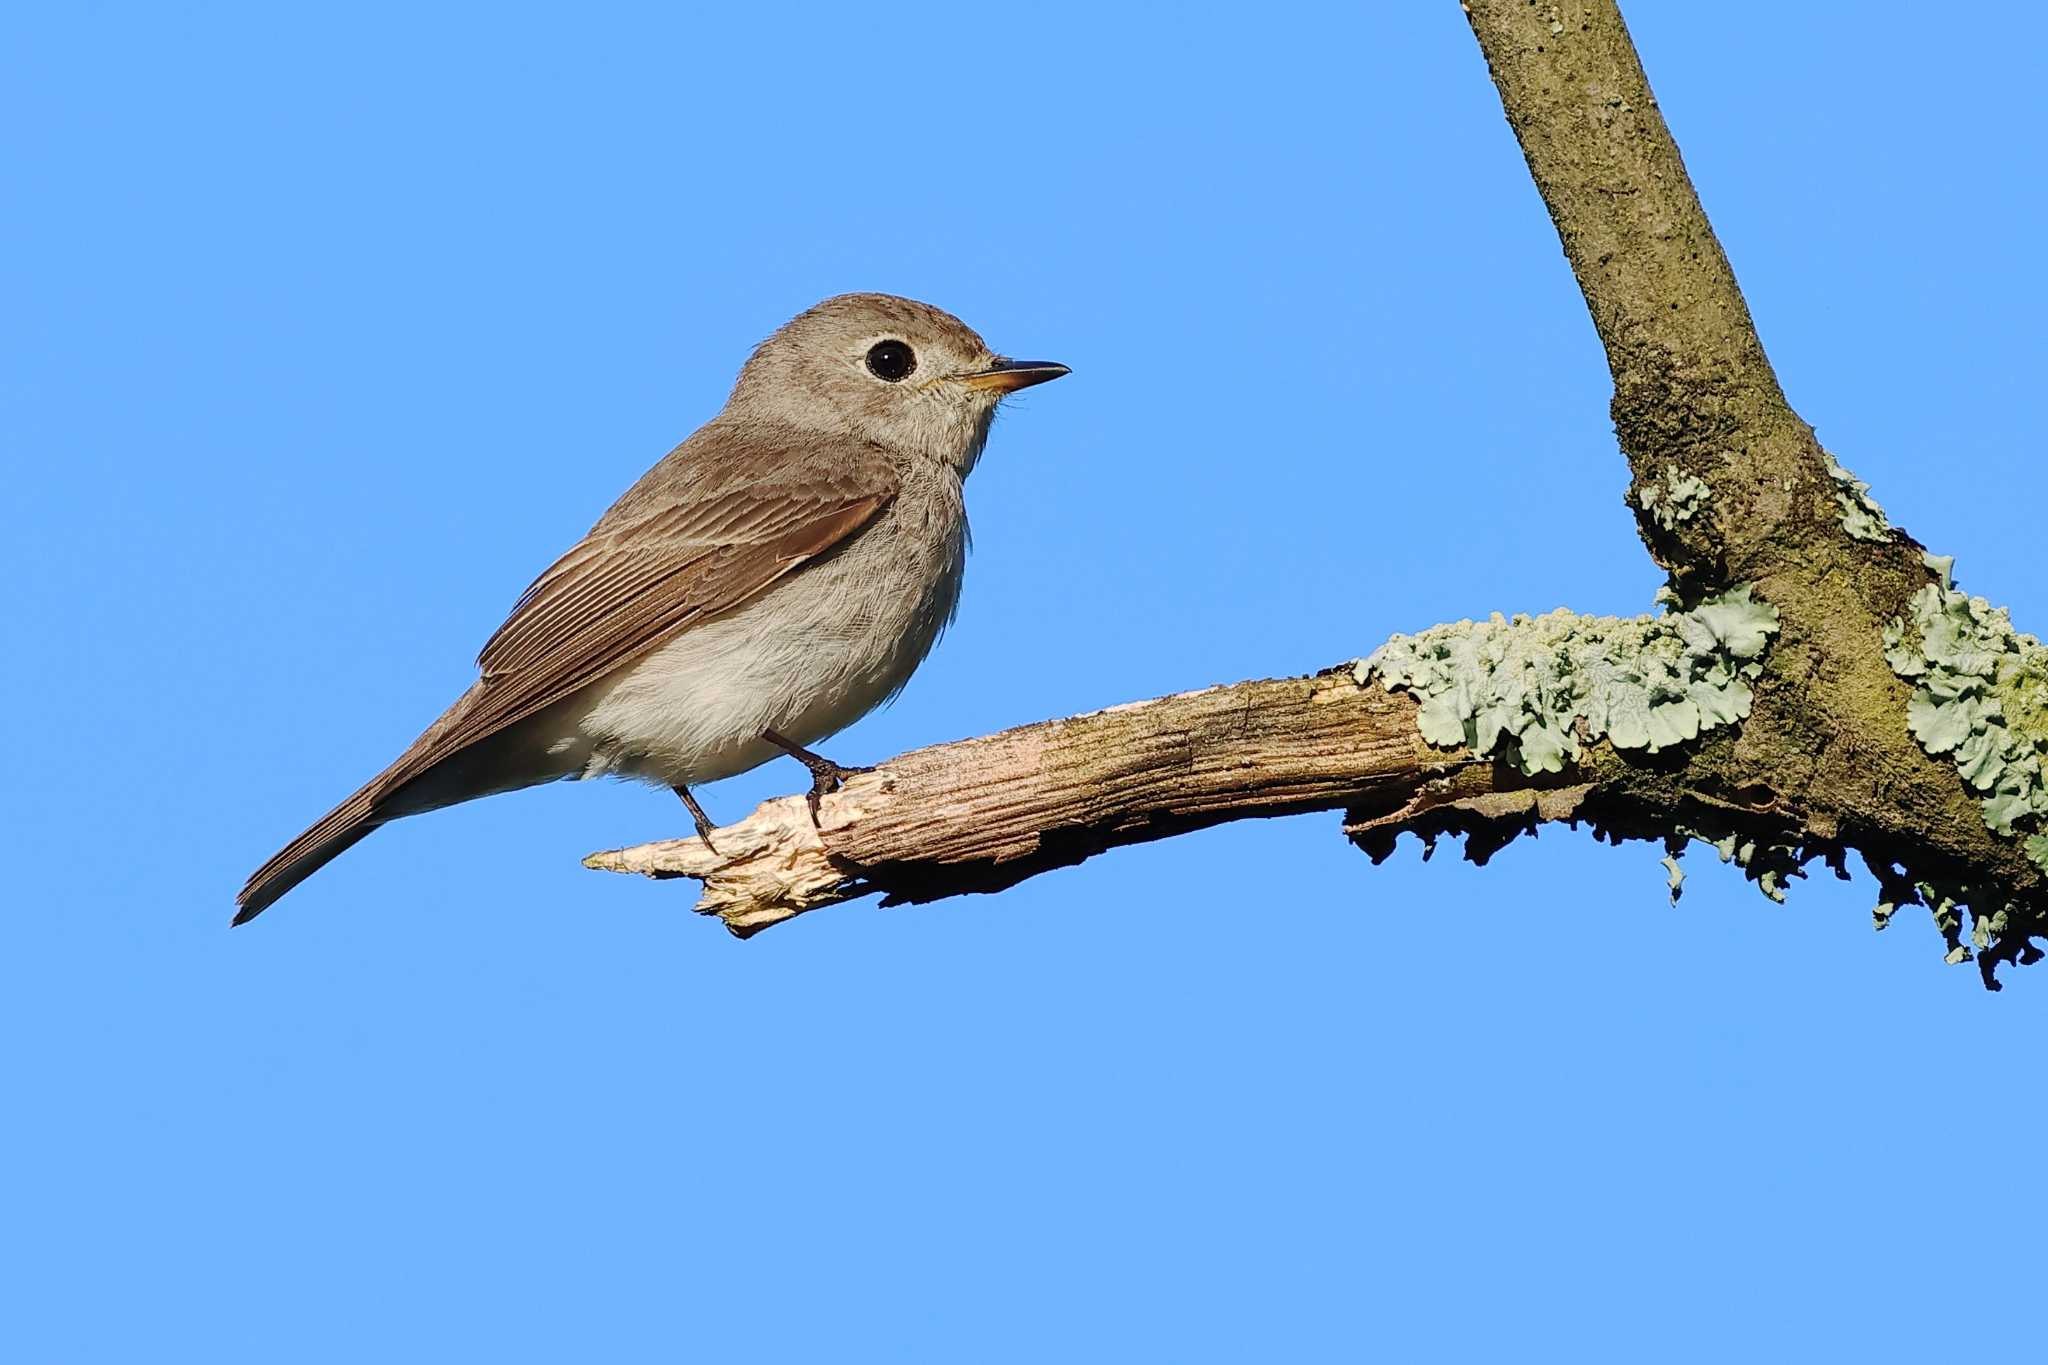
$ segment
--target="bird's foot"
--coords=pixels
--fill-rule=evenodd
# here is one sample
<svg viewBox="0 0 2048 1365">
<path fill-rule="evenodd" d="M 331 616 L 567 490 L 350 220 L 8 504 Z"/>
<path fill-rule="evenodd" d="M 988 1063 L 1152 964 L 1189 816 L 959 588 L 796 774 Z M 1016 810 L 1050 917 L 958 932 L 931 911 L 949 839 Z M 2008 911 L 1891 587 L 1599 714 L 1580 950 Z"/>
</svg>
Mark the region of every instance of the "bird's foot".
<svg viewBox="0 0 2048 1365">
<path fill-rule="evenodd" d="M 710 836 L 714 826 L 692 794 L 685 785 L 675 785 L 672 789 L 680 798 L 688 809 L 693 819 L 698 836 L 707 848 L 716 855 L 718 852 Z"/>
<path fill-rule="evenodd" d="M 819 804 L 822 796 L 838 791 L 848 777 L 873 771 L 873 767 L 852 767 L 841 765 L 811 751 L 768 728 L 761 737 L 805 765 L 812 775 L 813 781 L 807 796 L 807 804 L 814 826 L 819 826 Z"/>
</svg>

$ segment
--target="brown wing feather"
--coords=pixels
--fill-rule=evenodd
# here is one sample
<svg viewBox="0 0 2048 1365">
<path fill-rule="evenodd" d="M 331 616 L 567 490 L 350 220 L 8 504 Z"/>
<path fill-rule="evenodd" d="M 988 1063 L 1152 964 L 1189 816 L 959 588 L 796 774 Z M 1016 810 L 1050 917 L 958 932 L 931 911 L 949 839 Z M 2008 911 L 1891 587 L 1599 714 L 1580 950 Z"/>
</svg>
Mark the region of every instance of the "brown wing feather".
<svg viewBox="0 0 2048 1365">
<path fill-rule="evenodd" d="M 691 625 L 737 608 L 812 560 L 831 552 L 866 526 L 894 496 L 894 472 L 864 449 L 851 461 L 816 460 L 814 442 L 783 447 L 752 470 L 726 471 L 725 488 L 707 488 L 702 464 L 690 461 L 691 447 L 716 432 L 709 427 L 638 483 L 591 533 L 534 581 L 479 656 L 483 677 L 391 765 L 257 870 L 238 897 L 237 924 L 251 917 L 378 824 L 378 808 L 399 789 L 466 748 L 552 705 Z M 656 501 L 679 495 L 688 502 Z"/>
<path fill-rule="evenodd" d="M 867 524 L 889 502 L 888 494 L 874 493 L 851 501 L 807 503 L 786 528 L 766 540 L 706 547 L 694 542 L 654 542 L 630 525 L 589 546 L 586 555 L 558 566 L 560 572 L 487 645 L 479 661 L 484 675 L 477 699 L 418 762 L 417 772 L 457 750 L 559 701 L 687 626 L 742 605 L 806 563 L 832 550 Z"/>
</svg>

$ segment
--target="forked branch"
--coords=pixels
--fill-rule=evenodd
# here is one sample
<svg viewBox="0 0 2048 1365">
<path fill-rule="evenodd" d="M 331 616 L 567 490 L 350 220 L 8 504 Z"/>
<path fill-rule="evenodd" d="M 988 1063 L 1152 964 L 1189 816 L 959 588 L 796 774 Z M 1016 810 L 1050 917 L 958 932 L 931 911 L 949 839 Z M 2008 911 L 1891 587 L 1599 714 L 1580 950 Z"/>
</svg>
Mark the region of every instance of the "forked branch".
<svg viewBox="0 0 2048 1365">
<path fill-rule="evenodd" d="M 1463 7 L 1610 360 L 1616 432 L 1631 469 L 1638 532 L 1670 577 L 1667 616 L 1622 622 L 1574 617 L 1438 628 L 1420 653 L 1397 637 L 1376 674 L 1346 665 L 1311 678 L 1251 682 L 1144 702 L 905 754 L 825 800 L 815 828 L 800 797 L 773 801 L 715 836 L 721 855 L 690 839 L 594 855 L 592 867 L 704 880 L 703 908 L 743 935 L 818 906 L 880 891 L 891 903 L 995 890 L 1108 849 L 1236 819 L 1342 808 L 1351 837 L 1378 857 L 1400 832 L 1464 832 L 1476 858 L 1542 819 L 1587 820 L 1612 835 L 1715 843 L 1774 896 L 1807 860 L 1860 852 L 1879 876 L 1880 919 L 1903 898 L 1926 901 L 1958 959 L 1967 902 L 1988 984 L 1994 962 L 2036 958 L 2048 840 L 2048 653 L 1947 584 L 1947 567 L 1890 525 L 1787 403 L 1613 1 L 1467 0 Z"/>
</svg>

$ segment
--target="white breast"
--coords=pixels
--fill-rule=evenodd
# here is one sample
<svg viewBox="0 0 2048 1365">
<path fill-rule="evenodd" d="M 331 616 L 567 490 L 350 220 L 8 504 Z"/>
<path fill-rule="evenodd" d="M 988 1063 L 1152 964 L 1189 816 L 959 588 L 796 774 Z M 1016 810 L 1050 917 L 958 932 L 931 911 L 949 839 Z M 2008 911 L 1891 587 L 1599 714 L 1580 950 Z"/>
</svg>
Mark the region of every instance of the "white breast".
<svg viewBox="0 0 2048 1365">
<path fill-rule="evenodd" d="M 968 534 L 957 476 L 941 471 L 906 488 L 875 522 L 841 551 L 797 572 L 742 609 L 695 627 L 580 695 L 555 715 L 561 737 L 552 745 L 565 767 L 581 761 L 583 777 L 608 773 L 675 785 L 711 782 L 753 767 L 781 753 L 759 737 L 767 728 L 807 746 L 843 728 L 896 694 L 928 652 L 957 608 Z"/>
</svg>

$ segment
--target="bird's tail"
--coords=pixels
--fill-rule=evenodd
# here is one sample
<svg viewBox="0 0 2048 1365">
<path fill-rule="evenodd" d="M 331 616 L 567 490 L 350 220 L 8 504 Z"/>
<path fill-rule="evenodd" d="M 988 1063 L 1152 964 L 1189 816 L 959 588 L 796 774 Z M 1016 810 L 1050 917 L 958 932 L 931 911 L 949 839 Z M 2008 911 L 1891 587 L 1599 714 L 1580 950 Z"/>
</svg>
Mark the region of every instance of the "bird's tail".
<svg viewBox="0 0 2048 1365">
<path fill-rule="evenodd" d="M 475 684 L 385 769 L 267 861 L 249 879 L 237 897 L 236 925 L 245 923 L 384 823 L 472 799 L 550 781 L 580 770 L 583 760 L 552 742 L 558 732 L 545 728 L 532 734 L 517 726 L 452 746 L 445 738 L 483 694 L 483 683 Z"/>
<path fill-rule="evenodd" d="M 280 850 L 252 875 L 236 898 L 237 909 L 232 924 L 244 924 L 385 822 L 375 809 L 385 778 L 381 774 Z"/>
<path fill-rule="evenodd" d="M 437 799 L 408 799 L 407 792 L 417 790 L 419 780 L 455 755 L 436 751 L 438 740 L 476 698 L 482 685 L 473 685 L 409 746 L 397 759 L 257 869 L 236 897 L 235 926 L 247 922 L 354 844 L 391 819 L 444 805 L 478 794 L 477 790 L 459 788 L 439 794 Z"/>
</svg>

